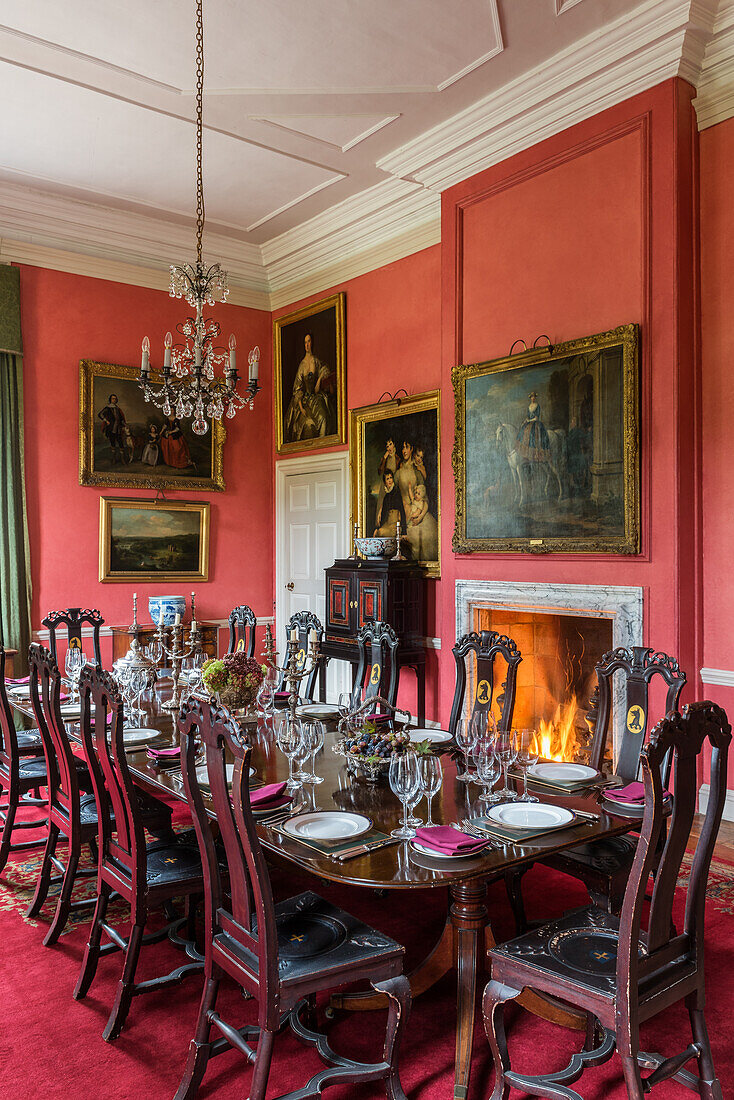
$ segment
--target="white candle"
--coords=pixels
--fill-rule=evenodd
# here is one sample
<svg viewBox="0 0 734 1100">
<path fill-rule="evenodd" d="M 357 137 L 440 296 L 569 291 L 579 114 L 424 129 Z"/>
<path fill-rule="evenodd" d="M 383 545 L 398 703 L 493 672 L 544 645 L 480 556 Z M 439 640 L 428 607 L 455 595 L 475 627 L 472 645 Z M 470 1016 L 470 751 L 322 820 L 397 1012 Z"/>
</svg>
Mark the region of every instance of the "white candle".
<svg viewBox="0 0 734 1100">
<path fill-rule="evenodd" d="M 179 626 L 181 622 L 181 613 L 177 612 L 175 616 L 174 626 Z"/>
<path fill-rule="evenodd" d="M 249 378 L 250 382 L 257 381 L 259 373 L 259 359 L 260 353 L 259 346 L 252 349 L 248 358 L 249 370 Z"/>
<path fill-rule="evenodd" d="M 232 373 L 236 371 L 236 338 L 232 333 L 229 339 L 229 369 Z"/>
<path fill-rule="evenodd" d="M 315 646 L 317 642 L 317 632 L 314 627 L 310 629 L 309 636 L 309 641 L 311 645 Z"/>
<path fill-rule="evenodd" d="M 297 631 L 295 627 L 291 629 L 290 635 L 290 639 L 293 643 L 297 641 Z"/>
<path fill-rule="evenodd" d="M 164 624 L 165 614 L 163 609 L 160 610 L 159 619 L 159 627 L 163 627 Z"/>
<path fill-rule="evenodd" d="M 149 338 L 145 336 L 142 342 L 141 373 L 144 374 L 148 372 L 149 366 L 149 355 L 150 345 Z"/>
<path fill-rule="evenodd" d="M 170 331 L 166 333 L 164 340 L 164 370 L 169 369 L 171 365 L 171 349 L 173 341 L 171 332 Z"/>
<path fill-rule="evenodd" d="M 191 633 L 196 632 L 197 628 L 197 621 L 194 619 L 192 619 L 191 624 Z"/>
</svg>

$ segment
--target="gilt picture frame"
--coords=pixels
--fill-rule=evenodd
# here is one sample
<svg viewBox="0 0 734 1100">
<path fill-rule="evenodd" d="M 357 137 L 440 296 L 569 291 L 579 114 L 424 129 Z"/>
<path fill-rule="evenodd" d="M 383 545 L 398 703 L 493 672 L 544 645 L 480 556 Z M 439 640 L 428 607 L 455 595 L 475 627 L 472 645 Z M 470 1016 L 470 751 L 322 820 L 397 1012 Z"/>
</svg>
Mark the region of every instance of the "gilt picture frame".
<svg viewBox="0 0 734 1100">
<path fill-rule="evenodd" d="M 193 432 L 190 422 L 164 416 L 163 412 L 146 401 L 137 381 L 138 368 L 84 359 L 80 361 L 79 480 L 81 485 L 115 488 L 194 489 L 204 491 L 222 491 L 226 488 L 223 473 L 223 447 L 227 432 L 220 421 L 212 421 L 206 434 L 200 437 Z M 150 379 L 153 384 L 162 382 L 162 377 L 152 371 Z"/>
<path fill-rule="evenodd" d="M 539 553 L 637 554 L 640 548 L 638 325 L 628 324 L 606 332 L 481 363 L 454 367 L 452 375 L 455 403 L 455 440 L 453 456 L 456 502 L 453 548 L 456 553 L 525 551 Z"/>
<path fill-rule="evenodd" d="M 101 582 L 161 581 L 166 582 L 208 581 L 209 560 L 210 506 L 208 502 L 195 501 L 100 497 L 99 578 Z"/>
<path fill-rule="evenodd" d="M 396 519 L 400 518 L 403 537 L 402 554 L 424 566 L 428 577 L 440 577 L 441 521 L 440 480 L 440 391 L 437 390 L 350 410 L 350 465 L 352 473 L 352 525 L 356 524 L 360 536 L 370 537 L 376 534 L 394 536 L 396 532 Z"/>
<path fill-rule="evenodd" d="M 346 360 L 345 293 L 339 293 L 273 321 L 276 449 L 279 454 L 319 449 L 346 442 L 346 395 L 345 366 Z"/>
</svg>

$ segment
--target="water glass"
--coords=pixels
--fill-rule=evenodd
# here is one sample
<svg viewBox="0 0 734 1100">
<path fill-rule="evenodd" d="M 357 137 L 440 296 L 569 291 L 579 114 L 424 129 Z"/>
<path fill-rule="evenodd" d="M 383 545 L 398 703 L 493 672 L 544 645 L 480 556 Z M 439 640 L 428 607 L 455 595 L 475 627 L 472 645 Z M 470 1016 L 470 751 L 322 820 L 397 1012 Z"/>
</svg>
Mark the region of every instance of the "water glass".
<svg viewBox="0 0 734 1100">
<path fill-rule="evenodd" d="M 408 804 L 419 788 L 419 777 L 417 761 L 414 753 L 410 752 L 393 753 L 390 761 L 389 776 L 389 783 L 391 791 L 399 798 L 403 807 L 403 825 L 392 831 L 392 836 L 401 839 L 411 839 L 415 834 L 415 829 L 410 826 L 407 818 Z"/>
<path fill-rule="evenodd" d="M 485 739 L 479 743 L 474 755 L 478 779 L 482 789 L 478 802 L 485 804 L 496 803 L 502 799 L 502 793 L 494 793 L 492 789 L 501 773 L 501 764 L 495 746 L 495 742 L 489 739 Z"/>
<path fill-rule="evenodd" d="M 495 743 L 495 749 L 501 763 L 504 773 L 504 787 L 499 793 L 500 801 L 516 801 L 518 796 L 508 785 L 508 769 L 514 763 L 516 756 L 516 746 L 512 731 L 498 731 Z"/>
<path fill-rule="evenodd" d="M 148 676 L 146 669 L 134 669 L 131 673 L 128 683 L 128 688 L 130 696 L 131 712 L 131 720 L 135 714 L 135 719 L 141 726 L 143 721 L 142 696 L 147 688 Z"/>
<path fill-rule="evenodd" d="M 426 796 L 428 804 L 428 817 L 425 826 L 430 827 L 434 825 L 432 818 L 432 802 L 435 795 L 441 789 L 443 776 L 440 758 L 432 754 L 425 754 L 420 757 L 420 784 L 421 792 Z"/>
<path fill-rule="evenodd" d="M 472 781 L 473 777 L 469 770 L 469 762 L 475 739 L 475 730 L 471 719 L 462 718 L 457 723 L 455 734 L 455 740 L 457 745 L 464 757 L 465 762 L 463 771 L 456 776 L 457 781 L 468 783 Z"/>
<path fill-rule="evenodd" d="M 302 722 L 302 727 L 304 731 L 304 739 L 308 746 L 311 757 L 311 771 L 307 776 L 306 781 L 310 784 L 319 784 L 324 781 L 323 777 L 318 776 L 315 771 L 316 763 L 316 755 L 324 746 L 326 732 L 326 728 L 324 722 L 312 720 L 314 721 Z"/>
<path fill-rule="evenodd" d="M 79 678 L 85 659 L 82 649 L 70 646 L 66 651 L 65 660 L 65 671 L 72 690 L 72 702 L 76 702 L 77 696 Z"/>
<path fill-rule="evenodd" d="M 293 766 L 294 760 L 301 750 L 303 742 L 301 724 L 298 720 L 293 721 L 288 712 L 280 716 L 276 728 L 276 738 L 278 746 L 287 758 L 289 766 L 289 775 L 286 790 L 292 792 L 300 789 L 300 785 L 293 773 Z"/>
<path fill-rule="evenodd" d="M 530 802 L 537 802 L 538 798 L 528 792 L 527 784 L 528 778 L 527 774 L 528 768 L 537 762 L 538 754 L 535 731 L 531 729 L 515 729 L 513 733 L 516 751 L 516 763 L 523 773 L 524 787 L 523 793 L 517 801 Z"/>
</svg>

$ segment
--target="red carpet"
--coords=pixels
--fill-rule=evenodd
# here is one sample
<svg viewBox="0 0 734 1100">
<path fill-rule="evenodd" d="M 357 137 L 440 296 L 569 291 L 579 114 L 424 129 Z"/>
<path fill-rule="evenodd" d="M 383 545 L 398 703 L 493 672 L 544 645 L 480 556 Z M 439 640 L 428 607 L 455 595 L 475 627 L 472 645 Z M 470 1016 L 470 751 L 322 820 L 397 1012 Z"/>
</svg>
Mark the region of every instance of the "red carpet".
<svg viewBox="0 0 734 1100">
<path fill-rule="evenodd" d="M 54 948 L 42 948 L 42 928 L 21 918 L 35 878 L 36 853 L 11 860 L 0 878 L 0 991 L 3 1023 L 0 1035 L 0 1092 L 3 1098 L 62 1098 L 66 1100 L 125 1100 L 173 1097 L 181 1075 L 196 1014 L 202 978 L 194 975 L 178 987 L 135 999 L 123 1036 L 113 1045 L 101 1039 L 121 967 L 120 955 L 101 960 L 97 978 L 85 1002 L 75 1003 L 71 995 L 79 970 L 88 925 L 80 919 Z M 455 991 L 450 976 L 414 1003 L 402 1057 L 402 1080 L 410 1100 L 451 1100 L 453 1077 Z M 734 1055 L 730 1035 L 734 993 L 729 977 L 734 939 L 734 866 L 716 860 L 710 884 L 707 917 L 708 1022 L 717 1069 L 726 1096 L 734 1096 Z M 341 890 L 280 871 L 273 877 L 277 896 L 286 896 L 310 885 L 408 946 L 408 969 L 418 961 L 435 940 L 443 923 L 446 900 L 444 891 L 423 891 L 409 899 L 396 894 L 383 898 L 359 889 Z M 581 1038 L 521 1011 L 508 1011 L 512 1064 L 529 1073 L 563 1066 Z M 550 917 L 584 901 L 583 889 L 569 879 L 537 867 L 523 880 L 530 915 Z M 360 1057 L 376 1058 L 384 1018 L 381 1013 L 340 1016 L 330 1026 L 333 1046 Z M 277 1041 L 269 1097 L 299 1086 L 320 1062 L 286 1033 Z M 213 1061 L 200 1093 L 202 1100 L 244 1100 L 251 1072 L 237 1053 L 228 1053 Z M 675 1008 L 648 1025 L 643 1034 L 646 1047 L 670 1053 L 679 1051 L 689 1041 L 685 1011 Z M 578 1084 L 586 1100 L 623 1100 L 626 1094 L 615 1058 L 605 1066 L 587 1072 Z M 484 1031 L 478 1021 L 469 1100 L 487 1100 L 493 1075 Z M 139 977 L 151 976 L 175 965 L 182 957 L 169 943 L 144 948 Z M 513 931 L 502 886 L 490 888 L 490 911 L 499 939 Z M 333 1100 L 367 1100 L 385 1095 L 381 1088 L 330 1088 L 325 1095 Z M 245 1022 L 253 1010 L 234 990 L 227 990 L 220 1003 Z M 653 1091 L 658 1100 L 692 1095 L 681 1086 L 668 1082 Z M 43 915 L 49 920 L 50 900 Z"/>
</svg>

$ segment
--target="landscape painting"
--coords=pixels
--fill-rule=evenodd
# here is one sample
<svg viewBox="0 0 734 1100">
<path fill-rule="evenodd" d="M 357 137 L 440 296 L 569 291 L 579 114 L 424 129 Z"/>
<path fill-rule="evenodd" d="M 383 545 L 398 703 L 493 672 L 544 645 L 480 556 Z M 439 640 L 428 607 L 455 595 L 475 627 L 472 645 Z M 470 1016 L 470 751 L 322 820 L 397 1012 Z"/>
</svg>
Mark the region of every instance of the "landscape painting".
<svg viewBox="0 0 734 1100">
<path fill-rule="evenodd" d="M 213 421 L 204 436 L 195 435 L 189 421 L 166 415 L 153 404 L 146 401 L 137 381 L 138 373 L 136 368 L 81 360 L 80 368 L 80 484 L 127 488 L 133 487 L 224 490 L 222 454 L 225 431 L 220 421 Z M 151 373 L 151 383 L 162 380 Z"/>
<path fill-rule="evenodd" d="M 440 464 L 439 391 L 430 392 L 356 409 L 351 411 L 350 462 L 352 473 L 352 512 L 361 536 L 395 536 L 399 519 L 402 536 L 401 552 L 408 558 L 421 563 L 432 577 L 440 575 Z"/>
<path fill-rule="evenodd" d="M 486 551 L 576 552 L 633 554 L 639 552 L 638 326 L 629 325 L 598 335 L 550 347 L 546 346 L 498 360 L 453 369 L 456 416 L 454 466 L 456 489 L 456 527 L 452 546 L 459 553 Z"/>
<path fill-rule="evenodd" d="M 209 503 L 131 499 L 100 498 L 100 581 L 183 581 L 208 579 Z"/>
</svg>

